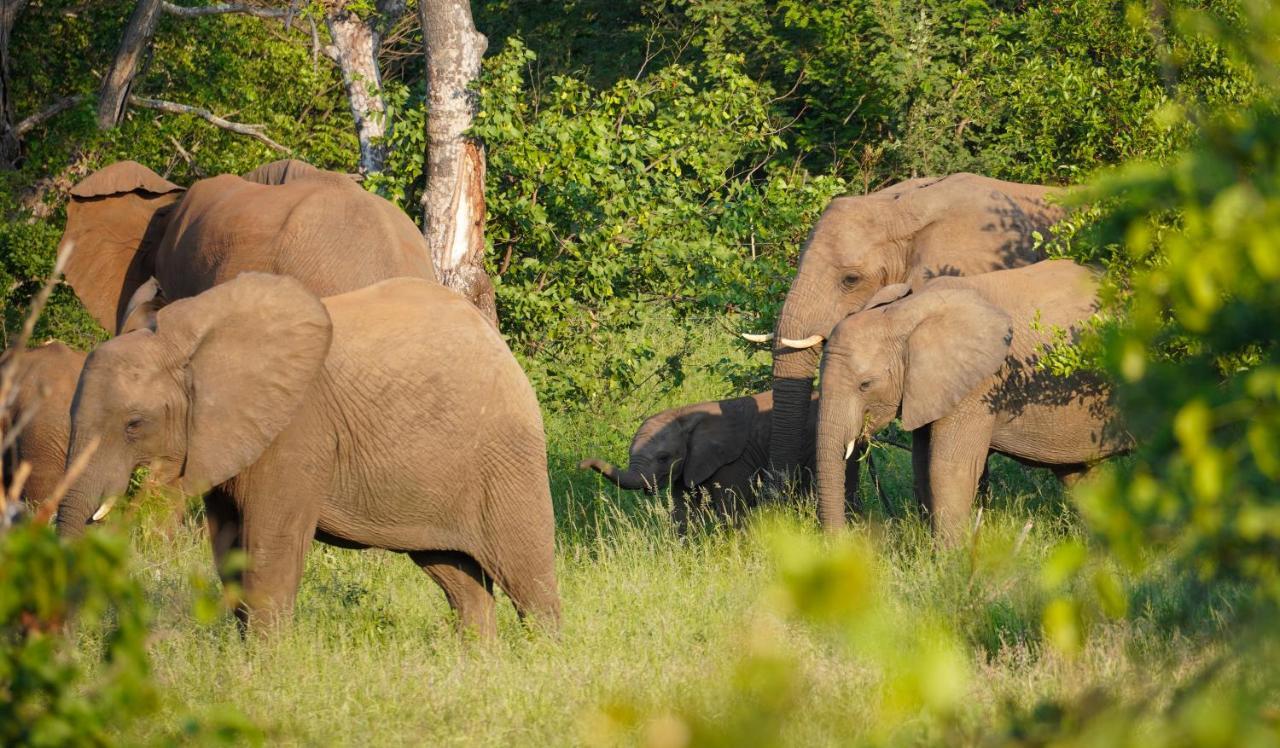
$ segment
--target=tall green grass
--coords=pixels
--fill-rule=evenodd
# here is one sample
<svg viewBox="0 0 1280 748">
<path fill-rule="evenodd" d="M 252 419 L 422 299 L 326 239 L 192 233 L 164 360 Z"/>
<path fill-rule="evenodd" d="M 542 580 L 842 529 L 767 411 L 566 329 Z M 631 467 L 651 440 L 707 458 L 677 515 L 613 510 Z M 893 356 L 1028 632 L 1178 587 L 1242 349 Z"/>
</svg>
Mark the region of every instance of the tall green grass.
<svg viewBox="0 0 1280 748">
<path fill-rule="evenodd" d="M 707 524 L 680 538 L 665 518 L 661 500 L 619 491 L 574 467 L 589 454 L 623 462 L 629 438 L 643 416 L 671 405 L 735 394 L 767 365 L 767 354 L 741 348 L 719 327 L 691 342 L 659 322 L 633 333 L 651 337 L 660 361 L 682 354 L 680 383 L 658 378 L 607 403 L 544 404 L 558 529 L 558 570 L 564 607 L 564 628 L 554 637 L 525 630 L 504 598 L 500 603 L 500 640 L 490 648 L 458 640 L 442 593 L 404 556 L 382 551 L 349 551 L 317 545 L 310 551 L 292 628 L 269 641 L 243 640 L 225 612 L 210 619 L 196 613 L 218 589 L 199 521 L 169 522 L 170 511 L 144 506 L 134 536 L 136 566 L 156 615 L 151 652 L 163 703 L 158 715 L 119 736 L 126 745 L 170 736 L 194 707 L 231 706 L 262 728 L 272 745 L 562 745 L 611 742 L 663 743 L 662 721 L 644 720 L 618 735 L 618 713 L 659 714 L 677 709 L 723 720 L 734 715 L 734 665 L 766 626 L 777 632 L 799 676 L 779 738 L 792 745 L 842 745 L 863 736 L 874 719 L 875 668 L 850 659 L 827 635 L 779 617 L 763 593 L 774 575 L 770 545 L 778 527 L 817 538 L 813 506 L 801 498 L 757 511 L 740 529 Z M 909 459 L 890 449 L 880 454 L 882 489 L 895 507 L 873 506 L 859 531 L 873 537 L 888 571 L 886 615 L 910 615 L 923 607 L 937 612 L 966 641 L 980 687 L 965 702 L 958 729 L 971 740 L 998 728 L 1009 703 L 1029 708 L 1043 698 L 1081 695 L 1099 687 L 1138 698 L 1166 698 L 1191 669 L 1216 652 L 1214 614 L 1229 605 L 1225 596 L 1195 598 L 1188 584 L 1170 582 L 1149 596 L 1150 608 L 1129 621 L 1098 623 L 1083 652 L 1068 658 L 1045 646 L 1040 628 L 1040 567 L 1058 541 L 1084 533 L 1055 483 L 1005 462 L 996 466 L 976 545 L 949 553 L 935 550 L 925 525 L 910 508 Z M 924 723 L 906 737 L 923 742 L 936 737 Z"/>
</svg>

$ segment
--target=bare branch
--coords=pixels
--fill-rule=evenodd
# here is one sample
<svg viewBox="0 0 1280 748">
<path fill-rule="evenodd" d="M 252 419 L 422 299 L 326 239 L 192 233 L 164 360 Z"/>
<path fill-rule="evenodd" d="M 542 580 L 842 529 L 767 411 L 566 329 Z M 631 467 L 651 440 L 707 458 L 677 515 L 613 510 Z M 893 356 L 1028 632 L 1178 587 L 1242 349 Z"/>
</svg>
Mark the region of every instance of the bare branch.
<svg viewBox="0 0 1280 748">
<path fill-rule="evenodd" d="M 227 14 L 241 14 L 270 19 L 280 19 L 287 22 L 291 21 L 294 11 L 292 7 L 286 8 L 275 8 L 239 3 L 218 3 L 206 6 L 192 7 L 181 6 L 168 2 L 161 2 L 161 9 L 167 14 L 183 18 L 196 18 L 205 16 Z"/>
<path fill-rule="evenodd" d="M 232 122 L 214 114 L 209 110 L 174 102 L 131 95 L 128 99 L 132 105 L 172 114 L 185 114 L 199 117 L 220 128 L 253 138 L 280 152 L 291 153 L 290 149 L 276 142 L 264 134 L 264 124 L 248 124 Z"/>
<path fill-rule="evenodd" d="M 79 104 L 87 97 L 83 94 L 77 94 L 60 99 L 45 109 L 29 116 L 18 122 L 13 129 L 16 136 L 21 137 L 53 117 Z"/>
</svg>

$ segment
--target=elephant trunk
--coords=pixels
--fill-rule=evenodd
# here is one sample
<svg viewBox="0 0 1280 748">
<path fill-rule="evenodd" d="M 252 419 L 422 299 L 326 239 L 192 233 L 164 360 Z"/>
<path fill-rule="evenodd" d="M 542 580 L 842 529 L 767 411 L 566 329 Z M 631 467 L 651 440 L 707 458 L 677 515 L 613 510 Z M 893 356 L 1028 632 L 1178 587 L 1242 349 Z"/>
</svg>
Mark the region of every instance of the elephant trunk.
<svg viewBox="0 0 1280 748">
<path fill-rule="evenodd" d="M 641 472 L 633 468 L 623 470 L 606 461 L 595 459 L 583 460 L 578 466 L 582 469 L 592 469 L 599 473 L 616 485 L 624 489 L 650 491 L 653 489 L 644 478 Z"/>
<path fill-rule="evenodd" d="M 845 525 L 846 483 L 847 460 L 851 457 L 849 448 L 858 436 L 865 410 L 860 403 L 851 402 L 851 398 L 846 395 L 832 393 L 820 398 L 815 453 L 819 518 L 824 528 L 829 531 L 836 531 Z"/>
<path fill-rule="evenodd" d="M 814 377 L 823 348 L 821 343 L 797 349 L 782 343 L 782 338 L 795 341 L 829 334 L 832 325 L 821 315 L 814 313 L 821 305 L 816 295 L 807 289 L 804 281 L 799 275 L 785 303 L 778 326 L 773 354 L 773 390 L 774 406 L 769 459 L 773 470 L 791 471 L 804 463 L 807 421 Z"/>
<path fill-rule="evenodd" d="M 82 478 L 76 482 L 63 498 L 57 509 L 56 529 L 59 536 L 70 539 L 76 539 L 82 536 L 90 522 L 90 518 L 99 507 L 101 498 L 104 494 L 100 482 L 88 478 Z"/>
</svg>

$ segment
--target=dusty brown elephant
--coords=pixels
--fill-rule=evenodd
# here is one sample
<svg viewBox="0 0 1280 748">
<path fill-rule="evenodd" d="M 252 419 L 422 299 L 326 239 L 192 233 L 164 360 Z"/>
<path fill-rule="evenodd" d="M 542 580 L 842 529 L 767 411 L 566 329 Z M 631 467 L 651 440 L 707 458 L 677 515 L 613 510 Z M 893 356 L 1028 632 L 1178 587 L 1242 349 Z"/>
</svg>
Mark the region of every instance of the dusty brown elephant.
<svg viewBox="0 0 1280 748">
<path fill-rule="evenodd" d="M 749 396 L 724 400 L 703 402 L 666 410 L 647 418 L 636 432 L 629 450 L 629 467 L 624 470 L 598 458 L 581 461 L 579 468 L 595 470 L 623 489 L 655 493 L 662 490 L 674 490 L 673 521 L 683 531 L 705 497 L 709 511 L 722 518 L 733 519 L 756 502 L 756 481 L 767 462 L 773 412 L 773 393 L 768 391 Z M 806 469 L 801 476 L 813 474 L 814 438 L 817 410 L 817 392 L 810 402 L 802 453 Z M 848 461 L 846 485 L 857 487 L 858 461 Z"/>
<path fill-rule="evenodd" d="M 129 302 L 145 303 L 134 294 L 154 275 L 167 301 L 192 296 L 250 270 L 294 276 L 310 291 L 322 297 L 351 291 L 393 277 L 436 278 L 424 239 L 412 220 L 390 202 L 365 191 L 344 175 L 326 172 L 294 160 L 266 164 L 245 177 L 222 175 L 196 182 L 188 191 L 135 162 L 124 160 L 98 170 L 72 188 L 59 256 L 71 252 L 65 263 L 66 278 L 90 313 L 110 332 L 122 331 Z"/>
<path fill-rule="evenodd" d="M 461 623 L 488 639 L 495 634 L 493 582 L 507 592 L 520 614 L 553 625 L 559 620 L 559 603 L 553 557 L 554 527 L 540 409 L 530 384 L 503 340 L 466 300 L 432 281 L 398 278 L 321 301 L 290 277 L 251 273 L 159 310 L 154 325 L 110 340 L 90 353 L 74 399 L 69 461 L 96 445 L 89 467 L 72 486 L 58 511 L 58 533 L 75 537 L 108 511 L 136 466 L 149 465 L 158 480 L 204 496 L 209 533 L 218 569 L 232 549 L 247 553 L 240 618 L 252 628 L 291 615 L 307 549 L 313 539 L 345 547 L 375 547 L 404 552 L 443 588 Z"/>
<path fill-rule="evenodd" d="M 798 269 L 781 311 L 774 338 L 773 367 L 776 414 L 769 459 L 774 468 L 788 469 L 800 462 L 804 418 L 823 341 L 837 322 L 859 309 L 882 287 L 903 282 L 915 287 L 930 278 L 949 275 L 970 275 L 1021 266 L 1044 259 L 1033 240 L 1033 231 L 1045 234 L 1064 212 L 1046 201 L 1052 190 L 1046 187 L 1005 182 L 971 174 L 957 174 L 945 177 L 913 179 L 866 196 L 834 198 L 819 219 L 802 250 Z M 747 336 L 761 342 L 769 336 Z"/>
<path fill-rule="evenodd" d="M 77 383 L 86 355 L 59 342 L 54 341 L 22 352 L 15 360 L 15 394 L 4 431 L 7 437 L 11 426 L 20 429 L 11 447 L 4 455 L 4 471 L 6 492 L 18 466 L 25 461 L 31 465 L 31 471 L 24 485 L 22 497 L 30 507 L 38 506 L 57 485 L 63 475 L 70 429 L 70 410 Z"/>
<path fill-rule="evenodd" d="M 1128 451 L 1132 440 L 1118 423 L 1107 381 L 1087 371 L 1060 378 L 1038 366 L 1045 347 L 1053 343 L 1055 327 L 1073 336 L 1096 309 L 1096 274 L 1067 260 L 1054 260 L 1022 268 L 961 278 L 949 277 L 928 282 L 917 293 L 904 283 L 882 289 L 864 310 L 841 321 L 832 332 L 822 364 L 817 444 L 817 476 L 820 516 L 828 530 L 844 525 L 844 464 L 856 441 L 885 427 L 900 411 L 903 429 L 913 431 L 913 463 L 916 494 L 941 538 L 952 543 L 965 532 L 969 511 L 989 450 L 1031 465 L 1052 468 L 1063 480 L 1073 478 L 1100 460 Z"/>
</svg>

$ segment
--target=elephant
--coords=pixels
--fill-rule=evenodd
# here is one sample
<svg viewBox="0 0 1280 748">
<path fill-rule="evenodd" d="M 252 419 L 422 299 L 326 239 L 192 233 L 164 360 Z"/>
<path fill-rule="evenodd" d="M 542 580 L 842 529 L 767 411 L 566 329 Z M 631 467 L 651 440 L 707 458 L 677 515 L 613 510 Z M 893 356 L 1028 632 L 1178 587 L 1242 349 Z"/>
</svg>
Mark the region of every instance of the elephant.
<svg viewBox="0 0 1280 748">
<path fill-rule="evenodd" d="M 57 251 L 69 283 L 93 318 L 114 334 L 124 331 L 127 307 L 147 302 L 135 294 L 154 276 L 164 296 L 153 298 L 149 310 L 158 307 L 157 298 L 167 301 L 190 297 L 249 270 L 297 277 L 310 292 L 322 297 L 340 294 L 393 277 L 436 278 L 425 240 L 412 220 L 393 204 L 364 190 L 344 175 L 323 171 L 302 162 L 289 160 L 265 165 L 245 176 L 221 175 L 198 181 L 186 190 L 134 161 L 117 162 L 95 172 L 71 188 L 66 228 Z"/>
<path fill-rule="evenodd" d="M 56 518 L 59 535 L 75 538 L 106 515 L 136 466 L 148 465 L 156 481 L 203 497 L 208 531 L 218 572 L 244 590 L 237 612 L 244 631 L 271 630 L 290 618 L 310 541 L 351 548 L 375 547 L 406 553 L 442 588 L 462 627 L 490 640 L 496 635 L 493 582 L 505 590 L 523 619 L 554 629 L 561 615 L 554 564 L 554 526 L 541 413 L 532 387 L 502 338 L 465 299 L 425 279 L 394 279 L 321 300 L 294 278 L 248 272 L 195 296 L 173 302 L 156 312 L 154 324 L 104 342 L 89 354 L 74 398 L 68 463 L 94 448 L 85 471 L 71 484 Z M 247 555 L 247 569 L 229 573 L 225 560 L 235 550 Z"/>
<path fill-rule="evenodd" d="M 935 533 L 947 543 L 954 543 L 964 534 L 975 490 L 990 450 L 1029 465 L 1049 468 L 1069 483 L 1101 460 L 1127 452 L 1133 445 L 1113 406 L 1111 386 L 1100 374 L 1084 370 L 1060 377 L 1041 367 L 1043 350 L 1063 331 L 1072 341 L 1097 308 L 1097 273 L 1067 260 L 1052 260 L 1020 268 L 964 277 L 944 277 L 925 283 L 918 292 L 905 283 L 883 288 L 861 311 L 845 318 L 833 329 L 822 361 L 816 452 L 819 512 L 824 528 L 843 527 L 844 464 L 856 443 L 886 426 L 900 413 L 902 428 L 913 432 L 912 455 L 916 498 L 928 513 Z"/>
<path fill-rule="evenodd" d="M 946 275 L 970 275 L 1031 264 L 1044 258 L 1033 236 L 1046 233 L 1063 214 L 1062 208 L 1045 200 L 1055 191 L 1047 187 L 1006 182 L 964 172 L 951 176 L 913 179 L 868 195 L 834 198 L 822 214 L 803 247 L 795 277 L 787 295 L 774 334 L 745 336 L 758 343 L 773 340 L 773 384 L 777 411 L 770 448 L 770 462 L 775 470 L 786 470 L 799 463 L 806 407 L 824 340 L 838 321 L 858 310 L 882 287 L 903 282 L 916 287 L 929 279 Z"/>
<path fill-rule="evenodd" d="M 578 468 L 595 470 L 620 488 L 650 492 L 675 489 L 673 519 L 683 533 L 702 496 L 709 498 L 709 508 L 720 517 L 734 520 L 742 509 L 755 505 L 757 476 L 766 465 L 773 410 L 773 393 L 768 390 L 754 395 L 716 401 L 703 402 L 665 410 L 647 418 L 635 434 L 629 452 L 629 467 L 625 470 L 599 459 L 582 460 Z M 816 392 L 812 395 L 803 453 L 806 472 L 801 474 L 802 480 L 812 474 L 814 429 L 818 402 Z M 847 486 L 857 486 L 859 462 L 848 462 Z"/>
<path fill-rule="evenodd" d="M 24 461 L 30 464 L 30 472 L 23 486 L 22 498 L 32 509 L 43 502 L 57 486 L 63 475 L 70 429 L 70 408 L 86 354 L 56 341 L 50 341 L 38 347 L 23 351 L 15 356 L 15 351 L 8 352 L 0 366 L 14 365 L 14 393 L 3 430 L 7 438 L 11 427 L 16 429 L 16 436 L 4 456 L 5 492 L 9 491 L 16 470 Z"/>
</svg>

